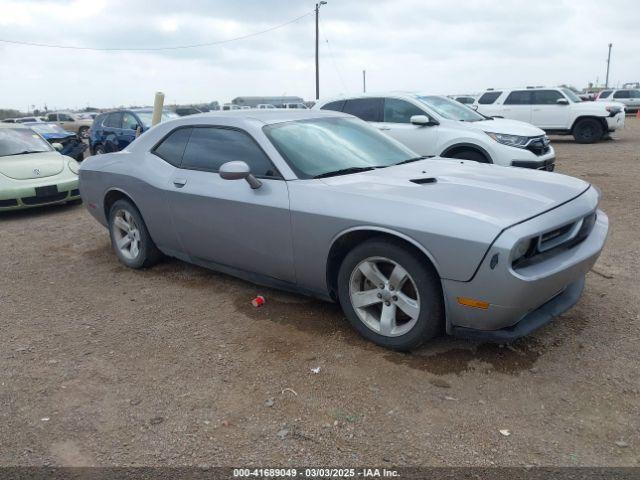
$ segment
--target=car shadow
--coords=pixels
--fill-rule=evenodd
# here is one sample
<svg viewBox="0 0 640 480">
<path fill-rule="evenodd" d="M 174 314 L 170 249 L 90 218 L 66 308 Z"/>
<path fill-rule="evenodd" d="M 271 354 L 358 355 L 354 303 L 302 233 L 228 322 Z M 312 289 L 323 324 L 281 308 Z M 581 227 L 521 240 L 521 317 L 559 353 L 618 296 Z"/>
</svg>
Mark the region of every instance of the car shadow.
<svg viewBox="0 0 640 480">
<path fill-rule="evenodd" d="M 66 204 L 45 205 L 18 210 L 11 210 L 0 212 L 0 221 L 21 221 L 46 216 L 66 213 L 71 209 L 82 208 L 81 204 L 75 203 L 64 203 Z"/>
</svg>

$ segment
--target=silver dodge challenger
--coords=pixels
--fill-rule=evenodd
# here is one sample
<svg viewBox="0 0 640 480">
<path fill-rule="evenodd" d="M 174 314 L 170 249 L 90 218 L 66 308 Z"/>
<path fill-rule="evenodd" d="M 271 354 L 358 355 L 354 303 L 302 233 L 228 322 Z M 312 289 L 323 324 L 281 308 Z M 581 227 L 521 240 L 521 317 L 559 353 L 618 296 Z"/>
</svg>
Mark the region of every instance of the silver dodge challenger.
<svg viewBox="0 0 640 480">
<path fill-rule="evenodd" d="M 148 268 L 158 261 L 163 254 L 265 285 L 339 302 L 347 318 L 361 335 L 379 345 L 396 350 L 411 350 L 443 331 L 455 335 L 505 343 L 529 333 L 575 305 L 581 295 L 587 273 L 599 257 L 608 232 L 608 217 L 598 208 L 599 190 L 582 180 L 558 174 L 447 159 L 423 158 L 360 120 L 345 114 L 325 111 L 258 110 L 222 112 L 190 116 L 163 123 L 146 132 L 123 151 L 90 157 L 80 167 L 80 192 L 88 211 L 109 230 L 113 248 L 120 261 L 131 268 Z"/>
</svg>

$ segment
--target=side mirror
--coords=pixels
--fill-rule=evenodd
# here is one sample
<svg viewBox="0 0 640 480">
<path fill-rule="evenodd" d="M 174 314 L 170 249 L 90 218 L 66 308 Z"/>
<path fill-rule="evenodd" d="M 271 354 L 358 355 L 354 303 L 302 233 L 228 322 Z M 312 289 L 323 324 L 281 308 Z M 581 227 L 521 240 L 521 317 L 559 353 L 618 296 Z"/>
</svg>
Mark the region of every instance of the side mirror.
<svg viewBox="0 0 640 480">
<path fill-rule="evenodd" d="M 61 143 L 59 143 L 55 142 L 57 143 L 52 143 L 52 147 L 57 151 L 61 151 L 64 147 Z"/>
<path fill-rule="evenodd" d="M 433 121 L 426 115 L 413 115 L 410 119 L 411 124 L 418 126 L 434 126 L 439 124 L 438 122 L 434 121 Z"/>
<path fill-rule="evenodd" d="M 236 180 L 245 179 L 249 184 L 252 189 L 259 189 L 263 184 L 251 174 L 250 169 L 246 162 L 242 161 L 231 161 L 221 165 L 219 172 L 220 178 L 227 180 Z"/>
<path fill-rule="evenodd" d="M 560 98 L 557 100 L 557 104 L 562 105 L 568 105 L 569 103 L 569 101 L 565 98 Z"/>
</svg>

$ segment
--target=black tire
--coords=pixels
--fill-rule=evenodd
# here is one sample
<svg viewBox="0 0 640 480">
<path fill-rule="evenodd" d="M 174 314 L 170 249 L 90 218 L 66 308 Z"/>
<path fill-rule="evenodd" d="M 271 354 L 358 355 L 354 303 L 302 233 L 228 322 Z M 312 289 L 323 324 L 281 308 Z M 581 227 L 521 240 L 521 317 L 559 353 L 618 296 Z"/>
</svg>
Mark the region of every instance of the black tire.
<svg viewBox="0 0 640 480">
<path fill-rule="evenodd" d="M 446 158 L 462 159 L 465 160 L 475 161 L 479 163 L 491 163 L 483 154 L 477 151 L 469 149 L 460 150 L 456 151 L 452 154 L 445 155 Z"/>
<path fill-rule="evenodd" d="M 383 347 L 400 351 L 409 351 L 418 347 L 423 343 L 441 333 L 444 325 L 444 312 L 442 292 L 438 274 L 428 261 L 423 257 L 396 241 L 385 238 L 374 238 L 359 245 L 348 253 L 342 263 L 338 275 L 338 293 L 341 306 L 346 316 L 352 325 L 364 338 Z M 400 336 L 385 336 L 368 327 L 359 317 L 351 302 L 350 291 L 351 276 L 360 263 L 371 257 L 383 257 L 391 260 L 405 269 L 413 281 L 420 299 L 420 310 L 416 322 L 410 330 Z"/>
<path fill-rule="evenodd" d="M 103 146 L 100 144 L 99 144 L 94 147 L 93 152 L 94 155 L 101 155 L 105 153 L 106 153 Z"/>
<path fill-rule="evenodd" d="M 573 135 L 576 142 L 582 144 L 588 144 L 597 142 L 603 138 L 604 130 L 601 123 L 594 119 L 584 119 L 577 122 L 573 129 Z"/>
<path fill-rule="evenodd" d="M 109 229 L 112 246 L 119 260 L 129 268 L 138 269 L 151 267 L 161 259 L 162 254 L 158 249 L 152 239 L 148 231 L 145 223 L 138 209 L 128 200 L 122 199 L 116 201 L 111 207 L 109 213 Z M 127 212 L 132 218 L 139 234 L 138 245 L 138 254 L 132 258 L 125 256 L 117 244 L 117 229 L 113 224 L 119 212 Z"/>
<path fill-rule="evenodd" d="M 89 138 L 89 133 L 88 135 L 89 129 L 89 127 L 80 127 L 78 134 L 81 139 L 84 140 Z"/>
</svg>

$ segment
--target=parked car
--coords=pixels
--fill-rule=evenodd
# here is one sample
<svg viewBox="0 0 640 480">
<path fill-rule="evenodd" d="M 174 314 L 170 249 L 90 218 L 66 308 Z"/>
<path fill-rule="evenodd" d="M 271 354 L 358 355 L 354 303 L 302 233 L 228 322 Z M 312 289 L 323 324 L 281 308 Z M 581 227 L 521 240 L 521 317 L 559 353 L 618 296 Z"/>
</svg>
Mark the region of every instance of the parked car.
<svg viewBox="0 0 640 480">
<path fill-rule="evenodd" d="M 581 295 L 586 275 L 602 250 L 608 230 L 608 217 L 598 209 L 599 192 L 587 182 L 559 174 L 493 166 L 458 160 L 429 161 L 360 120 L 342 113 L 319 111 L 256 110 L 207 114 L 163 123 L 147 133 L 120 153 L 86 159 L 80 167 L 81 193 L 89 212 L 109 230 L 115 254 L 122 263 L 131 268 L 150 267 L 164 254 L 263 284 L 339 302 L 350 322 L 364 337 L 380 345 L 399 350 L 411 350 L 440 332 L 504 342 L 531 332 L 574 305 Z"/>
<path fill-rule="evenodd" d="M 202 113 L 202 111 L 197 108 L 193 107 L 176 107 L 175 109 L 175 113 L 179 116 L 184 116 Z"/>
<path fill-rule="evenodd" d="M 27 117 L 23 117 L 15 119 L 14 123 L 20 123 L 39 122 L 43 122 L 43 120 L 39 117 L 33 116 L 29 116 Z"/>
<path fill-rule="evenodd" d="M 131 143 L 140 134 L 148 130 L 151 126 L 153 111 L 152 109 L 131 109 L 129 110 L 118 110 L 100 114 L 93 122 L 93 126 L 90 131 L 89 142 L 90 151 L 92 155 L 115 152 L 120 151 Z M 164 109 L 161 118 L 161 122 L 180 117 L 175 113 Z"/>
<path fill-rule="evenodd" d="M 51 145 L 29 127 L 16 124 L 0 124 L 0 211 L 15 210 L 45 205 L 79 201 L 78 176 L 79 164 L 73 159 L 60 154 L 54 147 L 61 148 L 58 144 Z"/>
<path fill-rule="evenodd" d="M 528 122 L 544 130 L 549 134 L 572 135 L 577 143 L 593 143 L 605 138 L 612 132 L 624 126 L 624 108 L 622 104 L 611 102 L 583 102 L 574 92 L 567 88 L 554 88 L 534 87 L 536 88 L 514 89 L 488 90 L 480 96 L 474 105 L 480 113 L 488 116 L 506 118 Z"/>
<path fill-rule="evenodd" d="M 259 104 L 255 107 L 258 109 L 275 109 L 276 107 L 274 105 L 270 104 Z"/>
<path fill-rule="evenodd" d="M 239 106 L 234 104 L 228 103 L 227 103 L 222 106 L 222 110 L 224 111 L 235 110 L 239 110 L 242 108 Z"/>
<path fill-rule="evenodd" d="M 640 89 L 610 89 L 601 91 L 596 100 L 599 102 L 606 102 L 613 101 L 622 103 L 625 107 L 626 113 L 637 113 L 640 108 Z"/>
<path fill-rule="evenodd" d="M 90 129 L 94 120 L 87 118 L 81 118 L 70 112 L 52 112 L 46 114 L 45 117 L 46 121 L 56 123 L 65 130 L 77 133 L 80 137 L 84 139 L 88 138 Z"/>
<path fill-rule="evenodd" d="M 70 156 L 80 163 L 84 158 L 84 152 L 88 147 L 76 133 L 67 131 L 63 129 L 55 123 L 39 122 L 27 122 L 22 125 L 28 126 L 51 144 L 59 143 L 62 147 L 59 151 L 62 155 Z"/>
<path fill-rule="evenodd" d="M 17 118 L 6 118 L 2 120 L 2 123 L 16 123 Z"/>
<path fill-rule="evenodd" d="M 317 102 L 313 109 L 341 111 L 358 117 L 422 155 L 464 159 L 504 166 L 512 166 L 553 171 L 555 164 L 555 152 L 545 132 L 529 124 L 511 120 L 488 118 L 457 102 L 442 96 L 407 93 L 391 93 L 387 94 L 351 97 Z"/>
<path fill-rule="evenodd" d="M 282 108 L 287 109 L 308 109 L 306 105 L 303 103 L 284 103 L 282 106 Z"/>
</svg>

